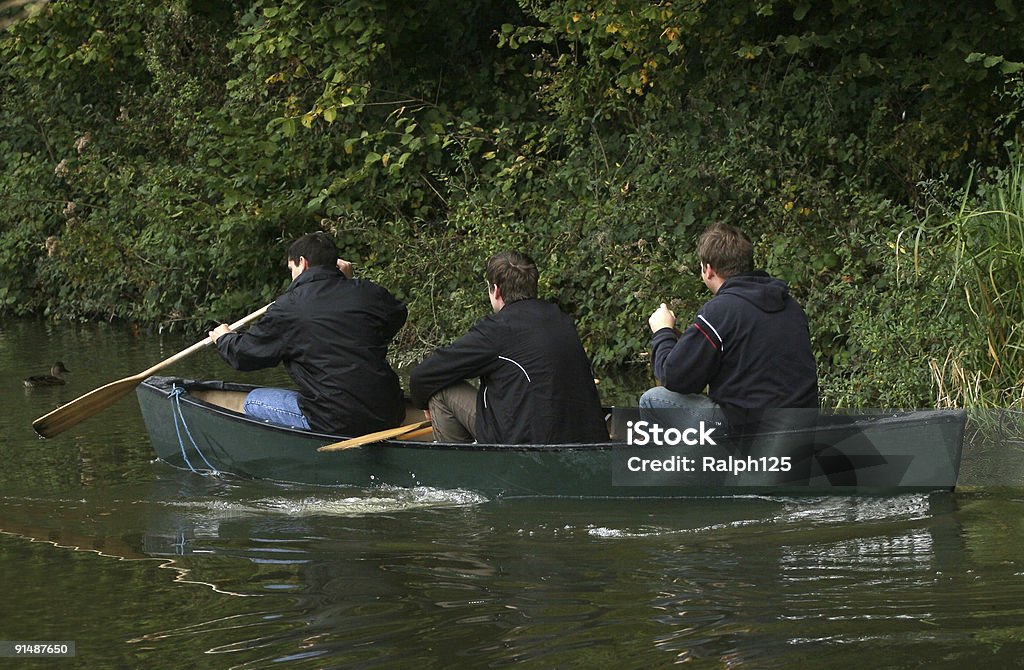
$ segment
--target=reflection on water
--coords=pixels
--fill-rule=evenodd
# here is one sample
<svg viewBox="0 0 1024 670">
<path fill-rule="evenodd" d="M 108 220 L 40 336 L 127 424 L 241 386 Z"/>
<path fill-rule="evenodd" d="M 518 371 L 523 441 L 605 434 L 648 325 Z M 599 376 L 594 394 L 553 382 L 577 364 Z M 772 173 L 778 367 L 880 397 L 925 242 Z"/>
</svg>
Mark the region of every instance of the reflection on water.
<svg viewBox="0 0 1024 670">
<path fill-rule="evenodd" d="M 154 462 L 136 407 L 131 398 L 52 441 L 36 440 L 30 420 L 106 381 L 132 374 L 192 344 L 188 339 L 139 337 L 105 326 L 54 326 L 0 322 L 0 378 L 7 380 L 0 475 L 0 639 L 76 640 L 79 655 L 61 667 L 233 668 L 420 667 L 659 667 L 685 661 L 696 667 L 950 667 L 982 662 L 999 668 L 1016 664 L 1024 647 L 1024 495 L 1013 445 L 981 440 L 964 458 L 972 492 L 875 498 L 753 498 L 675 500 L 489 500 L 467 491 L 320 488 L 197 476 Z M 59 358 L 72 370 L 67 387 L 24 391 L 19 382 Z M 174 368 L 182 376 L 225 377 L 225 368 L 210 351 Z M 1002 489 L 985 487 L 995 473 Z"/>
<path fill-rule="evenodd" d="M 1019 532 L 1023 500 L 941 495 L 870 499 L 836 498 L 800 500 L 760 498 L 680 502 L 598 501 L 489 501 L 435 491 L 335 491 L 205 479 L 160 467 L 150 488 L 130 487 L 82 499 L 0 498 L 3 557 L 20 556 L 19 573 L 37 578 L 77 562 L 80 574 L 62 589 L 64 602 L 97 597 L 88 577 L 100 575 L 120 596 L 105 595 L 107 626 L 93 638 L 155 668 L 202 653 L 225 659 L 222 667 L 260 667 L 273 661 L 320 668 L 313 659 L 351 667 L 377 663 L 439 667 L 462 661 L 474 665 L 524 661 L 542 667 L 647 659 L 644 664 L 689 660 L 715 665 L 754 662 L 757 667 L 798 667 L 804 662 L 917 662 L 948 657 L 1002 659 L 1021 641 L 1023 570 L 1017 558 L 1021 533 L 1006 547 L 1006 519 Z M 15 594 L 5 607 L 31 610 L 45 587 L 32 594 Z M 69 621 L 67 610 L 38 611 L 44 629 Z M 126 602 L 138 604 L 145 616 L 117 616 Z M 84 615 L 72 618 L 75 630 L 90 629 Z"/>
</svg>

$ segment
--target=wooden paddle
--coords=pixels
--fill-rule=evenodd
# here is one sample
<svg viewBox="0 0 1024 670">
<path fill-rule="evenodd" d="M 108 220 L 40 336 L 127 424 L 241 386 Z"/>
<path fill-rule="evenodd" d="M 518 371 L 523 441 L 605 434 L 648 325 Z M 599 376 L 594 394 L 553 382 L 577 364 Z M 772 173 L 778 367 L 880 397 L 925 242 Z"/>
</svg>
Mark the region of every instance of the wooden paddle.
<svg viewBox="0 0 1024 670">
<path fill-rule="evenodd" d="M 417 438 L 423 437 L 433 432 L 433 427 L 431 425 L 400 436 L 396 440 L 407 441 L 411 441 Z"/>
<path fill-rule="evenodd" d="M 404 435 L 418 431 L 431 425 L 431 421 L 427 420 L 416 423 L 408 424 L 395 428 L 381 431 L 325 445 L 319 448 L 318 451 L 323 452 L 343 450 L 352 448 L 384 440 L 397 438 Z"/>
<path fill-rule="evenodd" d="M 33 422 L 33 428 L 41 437 L 52 437 L 72 427 L 105 409 L 133 391 L 135 387 L 150 375 L 179 361 L 210 344 L 212 339 L 207 338 L 168 358 L 140 373 L 102 386 L 61 406 Z M 262 316 L 273 303 L 270 303 L 229 326 L 234 330 Z"/>
</svg>

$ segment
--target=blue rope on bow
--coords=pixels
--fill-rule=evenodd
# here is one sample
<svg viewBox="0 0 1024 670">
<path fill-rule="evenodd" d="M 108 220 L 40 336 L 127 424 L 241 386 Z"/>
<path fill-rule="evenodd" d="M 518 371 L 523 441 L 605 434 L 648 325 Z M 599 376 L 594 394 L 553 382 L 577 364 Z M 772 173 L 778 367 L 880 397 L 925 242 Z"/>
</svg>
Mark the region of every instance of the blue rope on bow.
<svg viewBox="0 0 1024 670">
<path fill-rule="evenodd" d="M 216 476 L 221 473 L 209 462 L 199 448 L 188 427 L 181 409 L 180 398 L 185 392 L 185 388 L 172 385 L 172 389 L 168 395 L 174 408 L 173 413 L 175 429 L 184 462 L 193 473 L 204 475 Z M 205 471 L 196 469 L 189 460 L 185 443 L 182 437 L 182 428 L 192 447 L 209 469 Z M 181 429 L 178 427 L 180 419 Z"/>
</svg>

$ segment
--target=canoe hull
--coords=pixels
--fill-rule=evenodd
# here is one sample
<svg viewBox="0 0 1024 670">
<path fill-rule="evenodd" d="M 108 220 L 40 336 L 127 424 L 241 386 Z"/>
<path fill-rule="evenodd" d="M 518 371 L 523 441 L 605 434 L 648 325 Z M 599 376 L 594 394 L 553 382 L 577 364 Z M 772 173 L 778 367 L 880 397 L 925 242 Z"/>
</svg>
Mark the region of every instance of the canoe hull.
<svg viewBox="0 0 1024 670">
<path fill-rule="evenodd" d="M 962 412 L 917 412 L 904 418 L 873 423 L 870 431 L 857 426 L 721 441 L 714 447 L 703 446 L 692 449 L 630 446 L 622 442 L 576 445 L 476 445 L 389 441 L 341 451 L 319 452 L 317 448 L 344 438 L 268 425 L 200 399 L 194 391 L 215 387 L 240 394 L 250 387 L 215 382 L 201 383 L 152 376 L 139 386 L 137 393 L 145 424 L 158 457 L 176 467 L 202 471 L 212 470 L 252 478 L 321 485 L 423 487 L 471 490 L 489 496 L 512 497 L 558 496 L 577 497 L 682 497 L 757 494 L 882 494 L 954 489 L 959 464 L 965 419 Z M 186 391 L 169 395 L 174 386 Z M 682 466 L 692 457 L 689 470 Z M 645 460 L 644 471 L 635 469 Z"/>
</svg>

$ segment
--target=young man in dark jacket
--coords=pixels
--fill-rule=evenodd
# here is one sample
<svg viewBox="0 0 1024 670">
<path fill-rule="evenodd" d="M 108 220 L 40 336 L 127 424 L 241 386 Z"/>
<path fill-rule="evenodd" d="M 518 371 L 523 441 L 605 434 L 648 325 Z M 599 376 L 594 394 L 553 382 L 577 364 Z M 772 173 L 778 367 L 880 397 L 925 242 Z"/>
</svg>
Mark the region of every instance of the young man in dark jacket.
<svg viewBox="0 0 1024 670">
<path fill-rule="evenodd" d="M 260 387 L 249 394 L 245 404 L 245 413 L 279 425 L 343 435 L 360 435 L 397 426 L 404 417 L 404 404 L 399 379 L 386 360 L 389 344 L 407 319 L 407 308 L 382 287 L 368 280 L 351 279 L 351 264 L 339 260 L 334 243 L 323 232 L 303 236 L 292 244 L 286 257 L 293 282 L 256 324 L 241 334 L 222 324 L 209 333 L 223 359 L 236 369 L 244 371 L 273 367 L 282 362 L 300 391 Z"/>
<path fill-rule="evenodd" d="M 818 408 L 816 365 L 812 353 L 807 320 L 801 306 L 789 295 L 786 283 L 753 268 L 753 243 L 737 228 L 721 223 L 712 225 L 699 239 L 698 250 L 702 279 L 714 297 L 700 308 L 692 325 L 680 335 L 675 329 L 676 315 L 663 303 L 648 320 L 653 333 L 651 358 L 654 375 L 662 385 L 649 390 L 640 399 L 641 409 L 673 409 L 692 416 L 693 420 L 723 418 L 737 428 L 749 417 L 769 408 Z"/>
<path fill-rule="evenodd" d="M 608 441 L 608 435 L 590 364 L 571 319 L 553 304 L 537 299 L 538 270 L 531 258 L 514 250 L 496 254 L 487 263 L 486 275 L 493 314 L 479 321 L 468 333 L 447 347 L 441 348 L 414 369 L 409 383 L 414 406 L 428 408 L 437 441 L 519 444 L 560 443 Z M 479 390 L 463 380 L 480 378 Z"/>
</svg>

